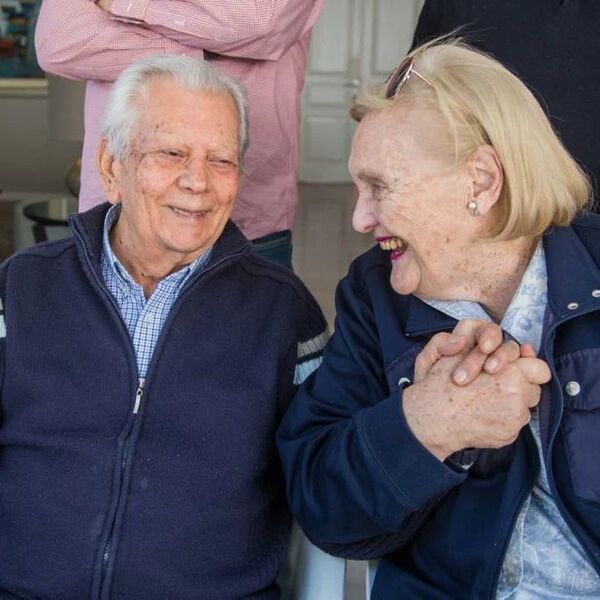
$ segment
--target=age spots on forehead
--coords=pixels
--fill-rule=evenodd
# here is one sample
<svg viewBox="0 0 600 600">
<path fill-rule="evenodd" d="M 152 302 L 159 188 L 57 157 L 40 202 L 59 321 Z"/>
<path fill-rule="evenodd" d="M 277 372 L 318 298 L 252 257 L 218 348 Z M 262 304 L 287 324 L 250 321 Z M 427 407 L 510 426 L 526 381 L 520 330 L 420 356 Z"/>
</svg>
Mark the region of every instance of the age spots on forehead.
<svg viewBox="0 0 600 600">
<path fill-rule="evenodd" d="M 173 121 L 168 122 L 161 122 L 155 123 L 149 128 L 145 128 L 138 132 L 140 136 L 146 138 L 152 135 L 157 134 L 171 134 L 175 133 L 173 126 Z"/>
</svg>

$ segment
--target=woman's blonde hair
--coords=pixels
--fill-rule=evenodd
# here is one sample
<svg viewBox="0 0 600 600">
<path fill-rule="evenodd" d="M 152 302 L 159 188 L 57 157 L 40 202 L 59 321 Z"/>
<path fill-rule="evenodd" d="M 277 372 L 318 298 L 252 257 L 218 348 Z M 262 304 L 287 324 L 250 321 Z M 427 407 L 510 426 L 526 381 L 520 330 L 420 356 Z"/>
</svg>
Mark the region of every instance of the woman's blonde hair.
<svg viewBox="0 0 600 600">
<path fill-rule="evenodd" d="M 585 208 L 591 196 L 591 187 L 585 174 L 561 143 L 537 101 L 524 84 L 496 60 L 472 48 L 459 39 L 450 39 L 446 37 L 431 41 L 415 49 L 409 54 L 413 59 L 413 74 L 392 98 L 385 99 L 385 88 L 374 90 L 359 97 L 350 108 L 350 115 L 359 122 L 368 112 L 393 106 L 399 102 L 436 110 L 443 118 L 450 132 L 456 160 L 464 160 L 481 145 L 490 144 L 496 151 L 502 164 L 504 181 L 498 203 L 500 219 L 492 234 L 501 239 L 541 235 L 548 227 L 568 225 L 578 212 Z"/>
</svg>

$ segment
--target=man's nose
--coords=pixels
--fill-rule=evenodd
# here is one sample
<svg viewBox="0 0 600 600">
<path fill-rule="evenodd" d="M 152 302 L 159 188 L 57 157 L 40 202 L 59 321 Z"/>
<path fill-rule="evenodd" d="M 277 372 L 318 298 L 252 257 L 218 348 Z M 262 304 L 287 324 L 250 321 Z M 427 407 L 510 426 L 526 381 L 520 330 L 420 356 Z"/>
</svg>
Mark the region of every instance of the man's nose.
<svg viewBox="0 0 600 600">
<path fill-rule="evenodd" d="M 198 159 L 190 161 L 186 166 L 185 169 L 181 174 L 179 178 L 179 185 L 183 188 L 193 193 L 204 193 L 208 188 L 208 182 L 209 178 L 207 161 L 204 159 Z"/>
<path fill-rule="evenodd" d="M 378 223 L 377 219 L 370 204 L 359 195 L 356 201 L 356 204 L 353 212 L 352 225 L 355 230 L 360 233 L 367 233 L 373 230 Z"/>
</svg>

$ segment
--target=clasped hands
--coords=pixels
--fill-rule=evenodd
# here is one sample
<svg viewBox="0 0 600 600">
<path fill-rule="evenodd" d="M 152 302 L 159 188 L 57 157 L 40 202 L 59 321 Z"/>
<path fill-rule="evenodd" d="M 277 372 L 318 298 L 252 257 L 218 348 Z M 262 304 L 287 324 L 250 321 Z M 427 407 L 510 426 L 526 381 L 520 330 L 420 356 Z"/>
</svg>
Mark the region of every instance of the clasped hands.
<svg viewBox="0 0 600 600">
<path fill-rule="evenodd" d="M 504 342 L 501 329 L 497 325 L 476 320 L 462 320 L 452 333 L 439 333 L 433 337 L 417 357 L 415 365 L 414 383 L 403 390 L 402 407 L 407 423 L 415 436 L 429 451 L 442 461 L 455 452 L 467 448 L 500 448 L 513 442 L 531 417 L 531 410 L 540 401 L 541 385 L 549 381 L 551 374 L 547 364 L 536 357 L 533 348 L 527 344 L 521 346 L 513 341 Z"/>
</svg>

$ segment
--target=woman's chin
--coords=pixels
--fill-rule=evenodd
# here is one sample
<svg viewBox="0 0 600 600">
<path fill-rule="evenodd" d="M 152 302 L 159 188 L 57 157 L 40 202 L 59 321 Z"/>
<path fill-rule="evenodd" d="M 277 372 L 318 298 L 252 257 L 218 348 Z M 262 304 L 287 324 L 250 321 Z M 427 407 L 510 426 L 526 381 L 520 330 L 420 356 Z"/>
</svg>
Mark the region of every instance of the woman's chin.
<svg viewBox="0 0 600 600">
<path fill-rule="evenodd" d="M 394 262 L 392 265 L 392 270 L 390 278 L 391 285 L 395 292 L 402 295 L 407 295 L 417 293 L 419 286 L 420 278 L 415 269 L 408 265 Z"/>
</svg>

